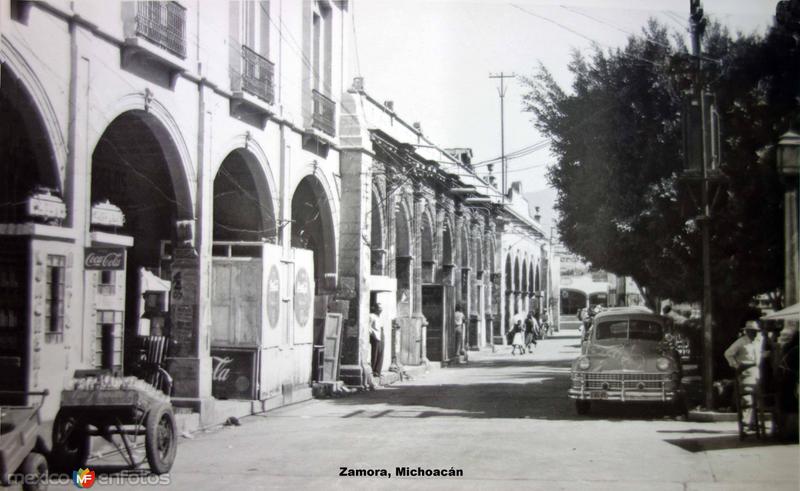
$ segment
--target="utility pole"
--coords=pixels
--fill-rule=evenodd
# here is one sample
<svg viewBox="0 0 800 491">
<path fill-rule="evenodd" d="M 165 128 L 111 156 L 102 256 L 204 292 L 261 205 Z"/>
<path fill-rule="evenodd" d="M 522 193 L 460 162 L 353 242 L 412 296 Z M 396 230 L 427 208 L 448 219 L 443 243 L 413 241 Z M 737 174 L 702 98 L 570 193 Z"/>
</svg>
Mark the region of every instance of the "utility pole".
<svg viewBox="0 0 800 491">
<path fill-rule="evenodd" d="M 507 78 L 515 78 L 516 74 L 506 74 L 502 72 L 498 74 L 490 74 L 489 79 L 500 79 L 500 85 L 498 92 L 500 98 L 501 120 L 501 183 L 502 199 L 504 203 L 507 190 L 506 175 L 506 165 L 504 149 L 504 99 L 506 92 L 506 87 L 503 81 Z M 493 166 L 490 164 L 488 168 L 491 175 Z"/>
<path fill-rule="evenodd" d="M 700 0 L 690 0 L 690 18 L 692 42 L 692 54 L 694 59 L 695 73 L 695 79 L 693 85 L 693 97 L 699 105 L 701 124 L 691 130 L 701 132 L 701 144 L 699 150 L 701 177 L 700 181 L 701 187 L 700 217 L 702 248 L 703 291 L 702 312 L 703 334 L 703 377 L 706 409 L 713 409 L 713 386 L 714 364 L 712 308 L 710 258 L 710 217 L 711 213 L 709 195 L 709 169 L 711 153 L 710 140 L 711 130 L 708 126 L 710 109 L 707 105 L 704 93 L 704 82 L 702 72 L 702 56 L 701 41 L 707 22 L 704 15 Z"/>
</svg>

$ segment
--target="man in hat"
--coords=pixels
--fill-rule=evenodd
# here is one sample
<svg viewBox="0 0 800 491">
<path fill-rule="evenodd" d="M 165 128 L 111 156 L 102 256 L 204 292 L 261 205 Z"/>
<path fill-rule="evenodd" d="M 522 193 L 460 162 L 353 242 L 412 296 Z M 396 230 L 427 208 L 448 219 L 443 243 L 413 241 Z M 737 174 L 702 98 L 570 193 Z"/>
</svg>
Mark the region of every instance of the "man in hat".
<svg viewBox="0 0 800 491">
<path fill-rule="evenodd" d="M 730 366 L 736 370 L 740 393 L 740 402 L 743 406 L 742 413 L 743 420 L 748 422 L 752 429 L 755 425 L 755 415 L 752 410 L 754 396 L 760 377 L 760 366 L 762 351 L 762 339 L 760 335 L 760 327 L 758 321 L 750 320 L 745 323 L 744 333 L 725 351 L 724 355 Z"/>
</svg>

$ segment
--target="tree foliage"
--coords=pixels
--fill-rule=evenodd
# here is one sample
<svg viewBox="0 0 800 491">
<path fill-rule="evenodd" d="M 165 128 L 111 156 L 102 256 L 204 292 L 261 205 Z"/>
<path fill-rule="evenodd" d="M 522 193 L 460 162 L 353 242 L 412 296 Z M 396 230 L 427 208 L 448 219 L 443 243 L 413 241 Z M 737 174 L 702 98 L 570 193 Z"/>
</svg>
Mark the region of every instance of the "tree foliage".
<svg viewBox="0 0 800 491">
<path fill-rule="evenodd" d="M 699 301 L 702 297 L 701 243 L 696 190 L 679 179 L 683 171 L 682 102 L 693 81 L 693 60 L 680 36 L 653 20 L 637 35 L 630 37 L 625 48 L 604 51 L 596 47 L 587 57 L 575 52 L 568 68 L 575 78 L 570 91 L 563 90 L 543 66 L 523 82 L 527 89 L 523 109 L 534 114 L 534 125 L 549 138 L 557 161 L 549 170 L 548 179 L 558 193 L 556 208 L 560 215 L 558 228 L 562 243 L 597 267 L 634 278 L 648 297 L 668 297 L 676 300 Z M 719 320 L 730 320 L 732 314 L 742 312 L 753 295 L 783 287 L 783 190 L 775 164 L 774 144 L 797 118 L 800 81 L 800 51 L 795 40 L 773 29 L 766 36 L 731 34 L 717 24 L 710 24 L 704 39 L 702 71 L 709 89 L 715 93 L 722 124 L 722 182 L 711 190 L 716 197 L 710 224 L 712 273 L 715 311 Z"/>
</svg>

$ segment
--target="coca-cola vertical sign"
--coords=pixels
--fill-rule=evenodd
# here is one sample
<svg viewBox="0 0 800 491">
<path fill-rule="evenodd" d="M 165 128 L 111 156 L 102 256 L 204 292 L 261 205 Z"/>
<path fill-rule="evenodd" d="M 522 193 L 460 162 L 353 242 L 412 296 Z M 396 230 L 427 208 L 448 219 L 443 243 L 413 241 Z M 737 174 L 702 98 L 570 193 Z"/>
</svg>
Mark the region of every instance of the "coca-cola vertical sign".
<svg viewBox="0 0 800 491">
<path fill-rule="evenodd" d="M 84 258 L 84 270 L 123 270 L 125 266 L 125 248 L 103 247 L 86 247 Z"/>
<path fill-rule="evenodd" d="M 257 398 L 257 360 L 258 350 L 239 349 L 211 348 L 212 368 L 212 395 L 218 399 L 229 399 L 252 400 Z"/>
<path fill-rule="evenodd" d="M 171 265 L 171 305 L 170 309 L 172 325 L 171 336 L 175 344 L 171 357 L 197 357 L 199 350 L 197 336 L 197 330 L 199 275 L 199 259 L 196 252 L 192 247 L 176 247 L 173 253 L 173 261 Z"/>
</svg>

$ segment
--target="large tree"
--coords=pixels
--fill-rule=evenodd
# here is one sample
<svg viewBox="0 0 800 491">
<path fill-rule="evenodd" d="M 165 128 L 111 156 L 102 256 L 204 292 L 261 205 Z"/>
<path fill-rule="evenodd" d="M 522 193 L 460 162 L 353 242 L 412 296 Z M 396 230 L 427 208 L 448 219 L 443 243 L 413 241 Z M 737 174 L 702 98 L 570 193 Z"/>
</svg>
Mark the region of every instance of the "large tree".
<svg viewBox="0 0 800 491">
<path fill-rule="evenodd" d="M 523 82 L 527 89 L 523 108 L 533 113 L 535 126 L 550 139 L 557 161 L 549 170 L 548 179 L 558 193 L 556 208 L 561 217 L 558 227 L 562 243 L 597 267 L 634 278 L 648 296 L 697 301 L 702 298 L 701 242 L 697 208 L 689 185 L 680 179 L 684 166 L 681 110 L 687 91 L 692 87 L 694 60 L 680 36 L 653 20 L 637 35 L 630 37 L 625 48 L 604 51 L 596 47 L 588 57 L 575 52 L 568 67 L 575 78 L 570 91 L 562 89 L 543 66 Z M 708 28 L 703 43 L 703 78 L 715 95 L 722 123 L 722 180 L 712 187 L 716 198 L 710 225 L 714 314 L 718 324 L 732 336 L 753 295 L 781 288 L 783 271 L 782 190 L 771 145 L 797 120 L 800 83 L 800 51 L 795 40 L 774 29 L 765 36 L 732 35 L 715 23 Z"/>
</svg>

